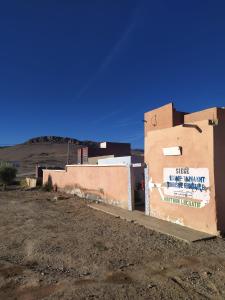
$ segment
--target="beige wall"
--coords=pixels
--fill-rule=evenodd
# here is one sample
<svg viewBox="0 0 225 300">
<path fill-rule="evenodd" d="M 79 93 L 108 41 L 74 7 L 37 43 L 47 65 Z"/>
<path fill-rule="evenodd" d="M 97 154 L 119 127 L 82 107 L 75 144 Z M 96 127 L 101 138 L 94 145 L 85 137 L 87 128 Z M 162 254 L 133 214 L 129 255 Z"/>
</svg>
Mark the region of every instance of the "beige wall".
<svg viewBox="0 0 225 300">
<path fill-rule="evenodd" d="M 173 107 L 173 103 L 169 103 L 161 107 L 145 113 L 144 115 L 145 125 L 145 135 L 146 137 L 148 131 L 157 130 L 165 128 L 169 128 L 182 124 L 184 119 L 184 114 L 183 112 L 179 112 Z"/>
<path fill-rule="evenodd" d="M 75 166 L 67 166 L 66 171 L 50 170 L 43 170 L 43 183 L 47 182 L 50 175 L 52 182 L 53 186 L 55 184 L 60 188 L 65 190 L 68 192 L 73 193 L 86 198 L 103 200 L 104 202 L 118 206 L 125 209 L 128 209 L 128 199 L 129 197 L 128 186 L 129 168 L 126 166 L 100 166 L 80 165 Z"/>
<path fill-rule="evenodd" d="M 208 204 L 201 208 L 185 206 L 180 204 L 170 203 L 163 201 L 158 188 L 154 187 L 149 191 L 150 197 L 150 214 L 155 217 L 170 221 L 202 231 L 214 234 L 217 234 L 217 223 L 215 199 L 214 168 L 214 150 L 213 146 L 214 130 L 215 127 L 208 125 L 208 120 L 196 122 L 195 123 L 203 132 L 199 132 L 196 128 L 186 128 L 181 125 L 179 126 L 152 131 L 148 131 L 145 140 L 145 161 L 149 167 L 149 177 L 153 183 L 162 184 L 161 191 L 164 192 L 163 186 L 165 186 L 163 175 L 163 168 L 178 168 L 182 167 L 197 168 L 207 168 L 209 172 L 210 192 L 210 199 Z M 178 156 L 164 156 L 163 153 L 162 148 L 180 146 L 182 147 L 182 155 Z M 224 134 L 225 127 L 216 133 L 218 136 Z"/>
<path fill-rule="evenodd" d="M 144 114 L 145 126 L 145 136 L 149 130 L 156 130 L 158 129 L 172 127 L 173 125 L 173 107 L 172 103 L 167 104 L 157 109 L 147 112 Z"/>
<path fill-rule="evenodd" d="M 37 178 L 34 178 L 26 177 L 26 183 L 27 187 L 31 188 L 35 188 L 37 185 Z"/>
<path fill-rule="evenodd" d="M 222 120 L 222 119 L 225 120 L 225 110 L 221 108 L 219 108 L 213 107 L 215 108 L 211 108 L 197 112 L 192 113 L 184 115 L 184 122 L 187 123 L 192 123 L 197 121 L 206 120 L 211 120 L 215 121 L 219 119 Z"/>
</svg>

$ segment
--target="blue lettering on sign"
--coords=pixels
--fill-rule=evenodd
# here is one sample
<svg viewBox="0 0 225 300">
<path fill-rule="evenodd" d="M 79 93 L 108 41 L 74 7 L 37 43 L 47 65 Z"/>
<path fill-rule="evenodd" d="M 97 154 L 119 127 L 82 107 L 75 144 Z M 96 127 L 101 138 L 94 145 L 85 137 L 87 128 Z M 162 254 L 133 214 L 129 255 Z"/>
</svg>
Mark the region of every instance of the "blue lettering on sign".
<svg viewBox="0 0 225 300">
<path fill-rule="evenodd" d="M 167 188 L 174 188 L 183 189 L 183 188 L 191 190 L 201 191 L 206 191 L 206 189 L 207 189 L 205 185 L 206 179 L 204 176 L 200 176 L 178 175 L 169 175 L 169 180 L 167 183 Z"/>
</svg>

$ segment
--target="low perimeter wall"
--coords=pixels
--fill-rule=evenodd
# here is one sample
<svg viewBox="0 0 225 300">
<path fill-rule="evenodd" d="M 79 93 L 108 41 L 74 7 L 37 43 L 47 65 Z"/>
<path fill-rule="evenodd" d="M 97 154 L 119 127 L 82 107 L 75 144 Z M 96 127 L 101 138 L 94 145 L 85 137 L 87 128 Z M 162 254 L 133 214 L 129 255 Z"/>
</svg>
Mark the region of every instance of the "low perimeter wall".
<svg viewBox="0 0 225 300">
<path fill-rule="evenodd" d="M 131 195 L 129 188 L 130 167 L 121 165 L 107 166 L 81 165 L 68 165 L 65 170 L 43 170 L 43 184 L 50 182 L 54 185 L 57 185 L 58 189 L 63 190 L 68 193 L 75 194 L 83 198 L 103 201 L 103 202 L 118 206 L 125 209 L 129 209 L 129 205 L 128 205 Z"/>
</svg>

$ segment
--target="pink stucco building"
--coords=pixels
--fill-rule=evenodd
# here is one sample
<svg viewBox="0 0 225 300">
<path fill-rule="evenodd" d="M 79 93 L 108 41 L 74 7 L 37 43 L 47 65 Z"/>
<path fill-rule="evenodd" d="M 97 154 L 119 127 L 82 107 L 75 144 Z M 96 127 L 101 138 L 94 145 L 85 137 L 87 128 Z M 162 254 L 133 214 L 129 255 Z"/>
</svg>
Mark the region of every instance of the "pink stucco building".
<svg viewBox="0 0 225 300">
<path fill-rule="evenodd" d="M 135 189 L 136 183 L 135 178 L 139 178 L 142 186 L 142 173 L 145 173 L 145 215 L 151 216 L 192 228 L 201 231 L 216 235 L 225 232 L 225 202 L 224 198 L 225 190 L 224 176 L 225 168 L 225 110 L 221 108 L 213 108 L 193 113 L 178 112 L 171 103 L 157 109 L 145 113 L 144 131 L 145 153 L 144 157 L 145 165 L 141 164 L 141 169 L 137 172 L 137 165 L 132 163 L 124 164 L 122 158 L 115 163 L 96 165 L 67 165 L 64 170 L 43 170 L 43 177 L 44 184 L 49 180 L 60 188 L 87 198 L 95 199 L 130 210 L 135 209 Z"/>
<path fill-rule="evenodd" d="M 225 170 L 225 110 L 222 108 L 213 108 L 189 114 L 181 112 L 175 110 L 172 103 L 145 113 L 145 161 L 148 168 L 147 174 L 148 188 L 148 192 L 145 200 L 147 209 L 146 214 L 212 234 L 217 234 L 221 232 L 225 232 L 225 200 L 224 196 L 225 192 L 224 176 Z"/>
</svg>

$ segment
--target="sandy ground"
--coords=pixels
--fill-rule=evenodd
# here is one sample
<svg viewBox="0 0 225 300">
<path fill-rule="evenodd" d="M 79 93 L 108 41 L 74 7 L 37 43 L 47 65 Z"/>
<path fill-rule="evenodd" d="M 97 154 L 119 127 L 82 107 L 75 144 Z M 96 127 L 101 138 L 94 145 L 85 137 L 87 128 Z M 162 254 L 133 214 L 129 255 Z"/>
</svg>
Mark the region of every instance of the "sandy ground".
<svg viewBox="0 0 225 300">
<path fill-rule="evenodd" d="M 146 229 L 140 226 L 91 209 L 87 206 L 87 202 L 76 197 L 60 197 L 53 199 L 56 194 L 34 191 L 9 191 L 0 193 L 0 299 L 22 299 L 26 300 L 35 299 L 225 299 L 225 241 L 221 238 L 190 244 L 190 245 L 169 237 Z"/>
</svg>

